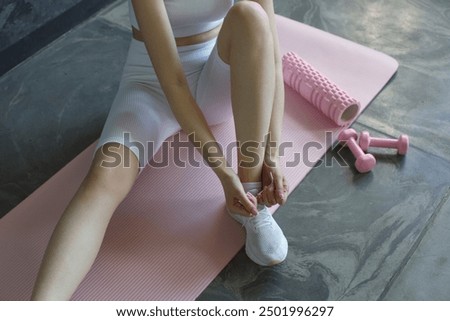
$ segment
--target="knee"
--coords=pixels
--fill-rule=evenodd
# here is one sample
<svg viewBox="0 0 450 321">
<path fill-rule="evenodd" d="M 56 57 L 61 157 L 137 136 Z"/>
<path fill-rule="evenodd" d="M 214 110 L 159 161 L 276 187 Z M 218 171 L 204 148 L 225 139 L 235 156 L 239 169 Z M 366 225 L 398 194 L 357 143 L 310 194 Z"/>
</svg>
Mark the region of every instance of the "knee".
<svg viewBox="0 0 450 321">
<path fill-rule="evenodd" d="M 83 182 L 84 187 L 88 189 L 90 193 L 98 193 L 102 195 L 110 197 L 115 200 L 121 201 L 128 193 L 136 180 L 139 168 L 139 163 L 136 156 L 126 147 L 118 143 L 107 143 L 97 150 L 88 173 Z"/>
<path fill-rule="evenodd" d="M 246 40 L 257 41 L 266 44 L 271 43 L 272 38 L 269 18 L 262 6 L 256 2 L 252 1 L 242 1 L 236 3 L 229 11 L 227 18 L 232 20 L 232 27 L 236 32 L 238 34 L 243 36 L 247 35 L 250 39 Z"/>
</svg>

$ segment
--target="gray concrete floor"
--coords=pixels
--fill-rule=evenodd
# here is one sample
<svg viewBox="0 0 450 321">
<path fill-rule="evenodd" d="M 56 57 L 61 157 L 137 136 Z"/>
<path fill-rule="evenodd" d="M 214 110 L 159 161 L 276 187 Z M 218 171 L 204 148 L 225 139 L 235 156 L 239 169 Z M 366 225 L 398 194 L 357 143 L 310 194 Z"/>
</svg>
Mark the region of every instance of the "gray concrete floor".
<svg viewBox="0 0 450 321">
<path fill-rule="evenodd" d="M 398 73 L 352 126 L 358 130 L 365 129 L 381 136 L 397 136 L 401 133 L 409 134 L 411 141 L 411 150 L 405 158 L 384 152 L 377 155 L 378 165 L 371 174 L 361 175 L 350 169 L 337 166 L 315 168 L 292 193 L 287 204 L 275 214 L 290 242 L 289 256 L 285 262 L 273 268 L 255 266 L 242 250 L 197 299 L 202 300 L 450 300 L 450 200 L 450 137 L 448 133 L 450 126 L 450 2 L 446 0 L 400 0 L 396 1 L 374 0 L 316 0 L 275 0 L 275 12 L 386 53 L 397 59 L 400 65 Z M 130 36 L 126 2 L 120 0 L 91 19 L 81 24 L 0 78 L 0 216 L 4 215 L 98 137 L 117 88 Z M 353 157 L 348 153 L 344 156 L 351 161 Z"/>
</svg>

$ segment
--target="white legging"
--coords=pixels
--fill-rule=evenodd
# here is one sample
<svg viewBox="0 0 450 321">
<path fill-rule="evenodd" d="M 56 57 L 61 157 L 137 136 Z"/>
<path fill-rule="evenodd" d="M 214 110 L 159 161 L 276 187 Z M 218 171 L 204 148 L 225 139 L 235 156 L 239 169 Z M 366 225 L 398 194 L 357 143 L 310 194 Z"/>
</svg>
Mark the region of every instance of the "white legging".
<svg viewBox="0 0 450 321">
<path fill-rule="evenodd" d="M 119 87 L 95 150 L 110 142 L 117 142 L 129 148 L 138 158 L 141 171 L 151 160 L 166 139 L 178 132 L 181 128 L 172 113 L 158 80 L 144 44 L 132 38 Z M 178 47 L 179 56 L 191 91 L 203 113 L 209 125 L 218 124 L 232 117 L 230 90 L 230 70 L 228 65 L 222 61 L 217 52 L 216 39 L 203 43 Z"/>
</svg>

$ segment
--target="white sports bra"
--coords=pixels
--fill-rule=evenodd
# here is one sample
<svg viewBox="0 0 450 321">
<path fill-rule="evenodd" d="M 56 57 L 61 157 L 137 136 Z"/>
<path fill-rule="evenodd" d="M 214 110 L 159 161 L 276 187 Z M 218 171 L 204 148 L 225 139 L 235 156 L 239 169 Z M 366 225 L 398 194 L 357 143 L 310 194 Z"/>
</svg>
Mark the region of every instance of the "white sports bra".
<svg viewBox="0 0 450 321">
<path fill-rule="evenodd" d="M 233 4 L 234 0 L 164 0 L 165 5 L 169 20 L 175 37 L 183 37 L 202 33 L 210 30 L 221 24 L 226 14 Z M 131 25 L 138 29 L 138 24 L 131 1 L 132 0 L 128 0 L 129 10 L 129 16 Z"/>
</svg>

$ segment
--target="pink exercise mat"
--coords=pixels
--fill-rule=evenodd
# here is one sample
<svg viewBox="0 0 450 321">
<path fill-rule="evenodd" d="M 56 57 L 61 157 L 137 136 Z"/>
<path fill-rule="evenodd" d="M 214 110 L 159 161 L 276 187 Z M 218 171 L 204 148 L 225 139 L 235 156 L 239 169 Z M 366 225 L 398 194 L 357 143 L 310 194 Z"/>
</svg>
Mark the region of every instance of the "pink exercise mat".
<svg viewBox="0 0 450 321">
<path fill-rule="evenodd" d="M 241 226 L 227 215 L 224 209 L 224 199 L 220 183 L 211 170 L 201 162 L 201 156 L 195 152 L 195 158 L 202 164 L 198 167 L 179 168 L 172 162 L 165 168 L 148 167 L 143 171 L 130 194 L 117 210 L 110 223 L 102 247 L 93 267 L 74 295 L 73 300 L 194 300 L 244 245 L 244 231 Z M 3 218 L 0 222 L 0 300 L 28 300 L 30 296 L 44 250 L 59 217 L 78 187 L 88 168 L 93 150 L 94 143 L 74 159 Z M 292 20 L 277 16 L 282 54 L 292 50 L 315 67 L 361 103 L 361 111 L 368 105 L 395 72 L 398 66 L 397 62 L 389 56 Z M 303 156 L 303 148 L 307 142 L 318 142 L 323 148 L 309 148 L 308 159 L 285 169 L 292 191 L 311 169 L 311 164 L 320 159 L 327 150 L 325 132 L 332 132 L 334 141 L 343 127 L 339 127 L 290 88 L 286 86 L 286 108 L 283 135 L 284 142 L 292 142 L 292 147 L 286 148 L 283 163 L 294 163 L 296 152 Z M 234 140 L 234 132 L 232 121 L 212 128 L 216 137 L 223 147 Z M 182 150 L 181 159 L 187 159 L 192 148 Z M 181 134 L 179 138 L 186 142 L 186 136 Z M 161 150 L 155 159 L 162 159 Z"/>
</svg>

